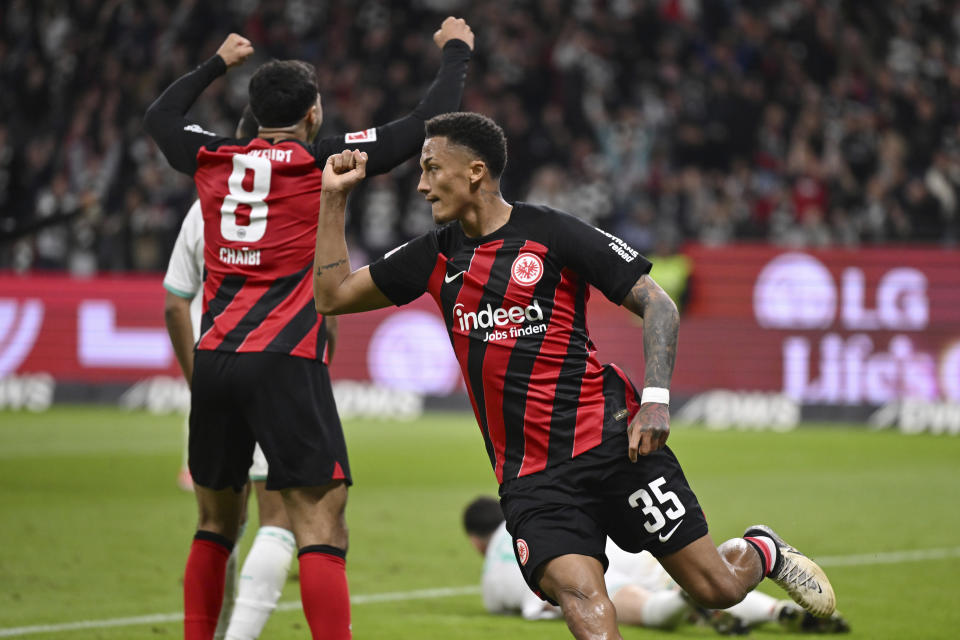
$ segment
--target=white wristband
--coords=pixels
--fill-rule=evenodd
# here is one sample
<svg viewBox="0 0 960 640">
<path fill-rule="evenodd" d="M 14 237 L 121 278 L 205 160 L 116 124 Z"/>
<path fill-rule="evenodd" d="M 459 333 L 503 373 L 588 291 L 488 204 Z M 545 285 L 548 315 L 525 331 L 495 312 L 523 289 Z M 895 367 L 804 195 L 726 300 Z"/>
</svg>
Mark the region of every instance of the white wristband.
<svg viewBox="0 0 960 640">
<path fill-rule="evenodd" d="M 641 400 L 641 404 L 652 403 L 660 403 L 669 405 L 669 390 L 665 388 L 655 387 L 645 387 L 642 392 Z"/>
</svg>

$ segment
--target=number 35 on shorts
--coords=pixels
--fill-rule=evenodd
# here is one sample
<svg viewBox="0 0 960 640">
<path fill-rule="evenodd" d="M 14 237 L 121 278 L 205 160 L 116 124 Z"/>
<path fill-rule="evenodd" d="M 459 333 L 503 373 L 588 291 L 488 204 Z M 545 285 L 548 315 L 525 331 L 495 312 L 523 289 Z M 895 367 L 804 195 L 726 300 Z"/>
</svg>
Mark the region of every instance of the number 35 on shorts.
<svg viewBox="0 0 960 640">
<path fill-rule="evenodd" d="M 677 496 L 673 491 L 662 491 L 661 487 L 667 482 L 662 476 L 648 483 L 648 487 L 638 489 L 628 497 L 628 504 L 634 508 L 640 508 L 647 517 L 644 523 L 645 530 L 651 534 L 660 531 L 666 524 L 668 520 L 675 521 L 683 516 L 686 512 L 685 508 Z"/>
</svg>

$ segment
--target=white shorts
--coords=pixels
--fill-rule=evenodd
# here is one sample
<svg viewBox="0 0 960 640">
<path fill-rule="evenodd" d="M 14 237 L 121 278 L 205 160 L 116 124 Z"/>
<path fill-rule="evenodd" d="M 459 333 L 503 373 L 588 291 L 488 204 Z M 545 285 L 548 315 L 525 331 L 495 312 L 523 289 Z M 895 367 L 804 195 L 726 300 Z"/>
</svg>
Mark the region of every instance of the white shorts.
<svg viewBox="0 0 960 640">
<path fill-rule="evenodd" d="M 266 481 L 268 472 L 268 465 L 262 450 L 258 442 L 255 447 L 253 454 L 253 459 L 252 464 L 249 470 L 249 479 L 252 481 Z"/>
</svg>

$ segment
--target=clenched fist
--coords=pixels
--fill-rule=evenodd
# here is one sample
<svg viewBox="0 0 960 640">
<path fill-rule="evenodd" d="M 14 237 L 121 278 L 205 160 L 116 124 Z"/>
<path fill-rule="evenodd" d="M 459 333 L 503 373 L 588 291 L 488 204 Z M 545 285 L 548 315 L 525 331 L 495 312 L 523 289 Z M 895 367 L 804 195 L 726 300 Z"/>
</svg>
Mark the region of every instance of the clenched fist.
<svg viewBox="0 0 960 640">
<path fill-rule="evenodd" d="M 224 61 L 228 69 L 243 63 L 254 51 L 252 44 L 247 38 L 235 33 L 230 33 L 216 52 Z"/>
<path fill-rule="evenodd" d="M 447 42 L 452 39 L 458 39 L 463 40 L 473 51 L 474 45 L 474 34 L 469 26 L 464 19 L 450 16 L 443 21 L 439 30 L 435 32 L 433 38 L 438 47 L 442 49 Z"/>
<path fill-rule="evenodd" d="M 365 176 L 365 172 L 367 160 L 367 154 L 356 149 L 352 151 L 348 150 L 329 156 L 324 168 L 322 178 L 322 191 L 346 194 L 362 181 Z"/>
</svg>

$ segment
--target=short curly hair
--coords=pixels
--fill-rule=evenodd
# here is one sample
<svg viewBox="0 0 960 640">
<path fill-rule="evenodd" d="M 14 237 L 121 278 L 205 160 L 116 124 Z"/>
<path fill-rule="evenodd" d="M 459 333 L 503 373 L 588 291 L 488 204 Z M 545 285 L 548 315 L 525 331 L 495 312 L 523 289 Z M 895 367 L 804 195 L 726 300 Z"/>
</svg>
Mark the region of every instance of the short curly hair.
<svg viewBox="0 0 960 640">
<path fill-rule="evenodd" d="M 275 60 L 264 64 L 254 73 L 249 82 L 248 91 L 251 108 L 256 119 L 262 127 L 284 127 L 293 125 L 300 121 L 315 102 L 319 91 L 315 69 L 311 64 L 296 60 Z"/>
<path fill-rule="evenodd" d="M 481 114 L 470 112 L 454 112 L 436 116 L 426 121 L 425 128 L 426 138 L 445 137 L 452 143 L 468 148 L 485 163 L 492 177 L 499 178 L 504 171 L 507 161 L 507 142 L 503 129 L 491 119 Z"/>
</svg>

